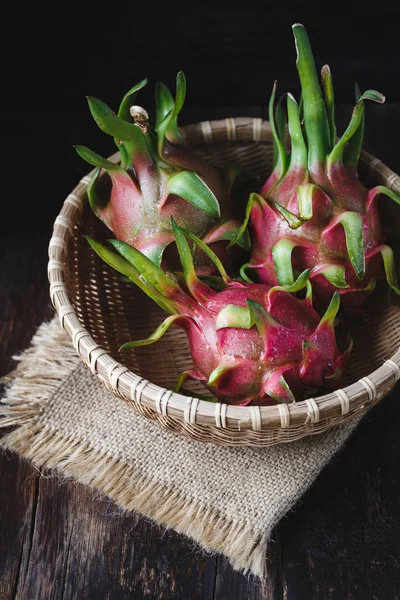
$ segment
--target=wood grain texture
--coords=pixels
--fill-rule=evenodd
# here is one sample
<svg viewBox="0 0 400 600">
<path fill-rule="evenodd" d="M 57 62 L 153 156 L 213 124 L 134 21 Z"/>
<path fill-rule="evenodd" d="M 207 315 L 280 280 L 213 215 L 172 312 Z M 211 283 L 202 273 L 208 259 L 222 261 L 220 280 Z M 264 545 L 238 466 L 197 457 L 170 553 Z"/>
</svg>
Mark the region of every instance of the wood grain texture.
<svg viewBox="0 0 400 600">
<path fill-rule="evenodd" d="M 0 377 L 10 372 L 15 366 L 12 356 L 29 345 L 31 337 L 44 319 L 49 319 L 54 312 L 49 299 L 47 275 L 46 271 L 48 236 L 50 235 L 50 227 L 45 233 L 36 230 L 24 233 L 20 232 L 7 235 L 1 238 L 0 246 Z"/>
<path fill-rule="evenodd" d="M 400 548 L 398 508 L 398 488 L 400 477 L 400 447 L 398 442 L 399 420 L 399 393 L 397 389 L 366 416 L 348 442 L 345 448 L 325 470 L 297 507 L 296 512 L 283 519 L 281 526 L 283 553 L 282 571 L 287 598 L 304 598 L 393 599 L 400 596 Z"/>
<path fill-rule="evenodd" d="M 270 577 L 265 586 L 233 572 L 225 558 L 205 556 L 185 538 L 153 526 L 146 520 L 122 513 L 116 506 L 82 485 L 41 474 L 14 455 L 2 452 L 0 458 L 0 600 L 96 599 L 231 600 L 332 600 L 393 600 L 400 597 L 400 526 L 398 495 L 400 477 L 399 414 L 400 389 L 396 390 L 368 414 L 344 449 L 324 471 L 299 504 L 282 521 L 275 534 L 276 542 L 270 549 Z M 42 319 L 52 316 L 46 276 L 47 248 L 52 223 L 63 197 L 86 170 L 71 154 L 69 158 L 67 178 L 57 185 L 56 177 L 43 203 L 44 208 L 22 233 L 18 228 L 0 238 L 0 371 L 3 375 L 13 366 L 12 355 L 25 348 Z M 400 105 L 367 108 L 366 147 L 396 171 L 400 172 L 400 154 L 396 151 L 400 127 Z M 44 140 L 49 139 L 56 121 L 50 119 L 43 126 Z M 19 207 L 15 204 L 7 209 L 13 213 L 12 222 L 17 223 Z M 219 118 L 221 114 L 205 114 L 200 118 Z M 70 128 L 72 142 L 77 140 L 71 121 Z M 347 116 L 350 109 L 345 108 L 338 117 Z M 47 211 L 52 201 L 54 206 L 51 213 Z M 55 185 L 59 191 L 54 199 Z"/>
<path fill-rule="evenodd" d="M 217 561 L 217 568 L 215 586 L 215 594 L 212 600 L 230 600 L 236 598 L 245 598 L 249 600 L 277 600 L 281 598 L 281 575 L 280 571 L 281 557 L 280 530 L 278 526 L 273 534 L 272 540 L 267 551 L 267 575 L 265 581 L 261 582 L 250 575 L 246 577 L 236 572 L 232 572 L 229 562 L 223 557 L 219 557 Z"/>
<path fill-rule="evenodd" d="M 0 454 L 0 504 L 1 508 L 0 531 L 0 599 L 14 598 L 17 590 L 17 582 L 25 580 L 32 546 L 32 528 L 34 523 L 37 503 L 37 490 L 39 475 L 35 469 L 25 461 L 20 460 L 17 455 L 8 452 Z"/>
<path fill-rule="evenodd" d="M 44 473 L 40 478 L 30 558 L 26 577 L 17 584 L 17 598 L 79 600 L 89 598 L 126 598 L 130 597 L 160 599 L 169 594 L 178 598 L 201 597 L 208 600 L 212 598 L 215 569 L 215 560 L 187 550 L 188 542 L 175 534 L 162 531 L 144 520 L 131 515 L 126 515 L 106 499 L 99 498 L 95 492 L 84 486 Z"/>
</svg>

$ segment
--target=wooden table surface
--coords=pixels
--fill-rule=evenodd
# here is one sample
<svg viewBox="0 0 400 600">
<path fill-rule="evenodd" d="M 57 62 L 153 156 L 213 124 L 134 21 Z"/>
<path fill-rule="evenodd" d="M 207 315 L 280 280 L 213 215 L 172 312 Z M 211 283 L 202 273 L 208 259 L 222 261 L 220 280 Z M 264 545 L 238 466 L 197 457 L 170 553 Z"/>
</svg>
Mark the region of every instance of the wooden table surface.
<svg viewBox="0 0 400 600">
<path fill-rule="evenodd" d="M 400 461 L 400 391 L 399 386 L 367 414 L 343 450 L 324 471 L 296 507 L 276 527 L 268 558 L 269 577 L 265 585 L 234 572 L 224 557 L 205 555 L 187 538 L 154 526 L 144 519 L 122 512 L 107 499 L 99 499 L 97 494 L 87 487 L 40 472 L 14 454 L 0 453 L 0 600 L 95 599 L 113 599 L 256 600 L 267 599 L 310 600 L 315 599 L 388 600 L 400 598 L 400 526 L 399 503 Z M 32 188 L 33 172 L 19 171 L 19 179 L 13 182 L 11 207 L 8 204 L 9 228 L 0 240 L 0 376 L 8 372 L 16 365 L 12 356 L 27 347 L 32 335 L 43 319 L 50 319 L 53 313 L 49 300 L 46 271 L 47 249 L 52 224 L 64 198 L 86 169 L 70 149 L 62 155 L 64 140 L 79 141 L 79 130 L 67 123 L 59 135 L 59 153 L 47 156 L 53 176 L 42 211 L 40 193 L 29 199 L 36 208 L 27 208 L 20 227 L 18 197 Z M 367 108 L 366 148 L 400 173 L 400 105 Z M 43 145 L 53 132 L 51 116 L 45 127 Z M 256 108 L 246 114 L 258 115 Z M 339 114 L 349 114 L 347 106 Z M 54 202 L 49 210 L 50 194 Z"/>
</svg>

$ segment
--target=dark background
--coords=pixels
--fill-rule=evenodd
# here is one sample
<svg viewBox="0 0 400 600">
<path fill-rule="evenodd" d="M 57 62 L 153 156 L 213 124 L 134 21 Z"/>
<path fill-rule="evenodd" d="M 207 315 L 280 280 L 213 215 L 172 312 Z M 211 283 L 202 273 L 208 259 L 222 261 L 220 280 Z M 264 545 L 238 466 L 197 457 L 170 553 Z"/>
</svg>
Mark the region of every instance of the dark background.
<svg viewBox="0 0 400 600">
<path fill-rule="evenodd" d="M 27 347 L 38 325 L 52 316 L 46 270 L 48 245 L 54 220 L 65 198 L 90 167 L 74 152 L 73 144 L 85 144 L 105 157 L 115 151 L 113 140 L 98 130 L 89 113 L 85 95 L 95 95 L 116 109 L 123 94 L 137 81 L 148 76 L 151 85 L 139 95 L 139 103 L 152 109 L 154 84 L 159 79 L 173 89 L 177 70 L 185 70 L 189 90 L 179 123 L 236 116 L 265 117 L 273 81 L 278 78 L 281 91 L 299 92 L 291 24 L 301 21 L 308 30 L 318 67 L 328 61 L 333 73 L 341 132 L 352 109 L 355 80 L 363 90 L 373 87 L 386 95 L 386 106 L 367 104 L 365 148 L 400 173 L 400 3 L 348 2 L 344 11 L 337 2 L 329 10 L 295 2 L 253 4 L 236 9 L 206 3 L 157 6 L 143 3 L 128 4 L 52 5 L 48 8 L 7 4 L 1 20 L 1 74 L 0 117 L 2 137 L 2 232 L 0 236 L 0 377 L 16 366 L 11 357 Z M 400 597 L 399 540 L 399 386 L 366 415 L 342 452 L 326 468 L 295 509 L 283 519 L 275 531 L 269 557 L 270 578 L 264 590 L 250 578 L 234 573 L 224 557 L 204 557 L 185 537 L 153 527 L 148 521 L 119 513 L 107 500 L 94 502 L 90 488 L 39 474 L 31 465 L 12 454 L 0 454 L 0 598 L 134 598 L 240 600 L 326 600 L 393 600 Z"/>
<path fill-rule="evenodd" d="M 95 126 L 86 104 L 86 95 L 95 95 L 116 110 L 122 96 L 133 84 L 146 77 L 151 81 L 136 101 L 152 110 L 154 84 L 160 79 L 173 90 L 177 71 L 183 68 L 187 78 L 187 98 L 179 123 L 230 116 L 265 116 L 273 81 L 277 78 L 281 92 L 290 91 L 300 97 L 295 60 L 296 56 L 291 25 L 301 21 L 309 32 L 318 68 L 328 61 L 333 73 L 337 103 L 351 105 L 354 95 L 354 85 L 357 80 L 361 89 L 374 88 L 385 94 L 388 103 L 400 102 L 400 47 L 398 33 L 400 22 L 399 3 L 381 2 L 377 10 L 376 2 L 348 3 L 346 9 L 319 10 L 310 4 L 295 2 L 253 4 L 238 9 L 209 2 L 156 5 L 150 1 L 132 4 L 91 5 L 57 5 L 57 9 L 41 8 L 36 2 L 30 9 L 16 4 L 2 24 L 3 58 L 2 79 L 6 84 L 1 96 L 1 123 L 7 165 L 6 192 L 3 204 L 8 231 L 39 229 L 47 233 L 66 195 L 90 168 L 74 153 L 73 144 L 84 144 L 105 155 L 114 152 L 113 141 Z M 367 106 L 367 135 L 370 121 L 368 113 L 376 109 Z"/>
</svg>

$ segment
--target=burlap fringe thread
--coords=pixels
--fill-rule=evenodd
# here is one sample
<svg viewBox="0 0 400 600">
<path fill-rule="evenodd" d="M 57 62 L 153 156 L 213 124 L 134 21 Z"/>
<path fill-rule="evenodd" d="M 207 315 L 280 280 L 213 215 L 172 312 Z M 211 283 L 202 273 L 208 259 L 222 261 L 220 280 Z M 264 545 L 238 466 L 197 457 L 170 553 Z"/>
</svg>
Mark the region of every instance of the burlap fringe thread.
<svg viewBox="0 0 400 600">
<path fill-rule="evenodd" d="M 17 452 L 30 461 L 40 471 L 46 469 L 57 469 L 57 476 L 65 476 L 97 489 L 127 511 L 137 511 L 166 528 L 171 528 L 195 540 L 208 552 L 221 552 L 228 556 L 233 568 L 244 573 L 251 572 L 262 579 L 265 575 L 266 563 L 267 538 L 253 531 L 246 523 L 230 520 L 199 502 L 144 476 L 136 469 L 119 458 L 94 448 L 82 440 L 66 436 L 39 422 L 48 402 L 80 363 L 72 344 L 68 341 L 57 320 L 53 319 L 40 327 L 33 340 L 30 348 L 15 358 L 19 363 L 0 409 L 0 428 L 16 427 L 2 438 L 0 447 Z M 56 357 L 61 355 L 59 347 L 63 347 L 62 360 Z"/>
</svg>

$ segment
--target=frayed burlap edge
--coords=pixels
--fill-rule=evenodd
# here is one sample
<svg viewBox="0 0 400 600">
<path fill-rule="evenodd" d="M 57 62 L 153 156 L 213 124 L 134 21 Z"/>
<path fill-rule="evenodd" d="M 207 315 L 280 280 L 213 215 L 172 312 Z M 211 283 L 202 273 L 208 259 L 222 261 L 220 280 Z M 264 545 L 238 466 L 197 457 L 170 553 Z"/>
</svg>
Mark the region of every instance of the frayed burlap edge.
<svg viewBox="0 0 400 600">
<path fill-rule="evenodd" d="M 97 489 L 127 511 L 136 511 L 166 528 L 170 528 L 195 540 L 207 552 L 220 552 L 227 556 L 233 568 L 246 574 L 250 572 L 262 579 L 266 575 L 266 564 L 267 536 L 256 532 L 244 522 L 237 522 L 195 500 L 144 475 L 121 459 L 102 452 L 81 439 L 66 436 L 39 422 L 48 403 L 60 387 L 81 363 L 71 343 L 60 328 L 57 318 L 41 325 L 33 339 L 30 348 L 15 358 L 19 363 L 0 407 L 0 428 L 15 427 L 0 440 L 0 447 L 16 452 L 30 461 L 38 469 L 55 469 L 57 473 Z"/>
</svg>

